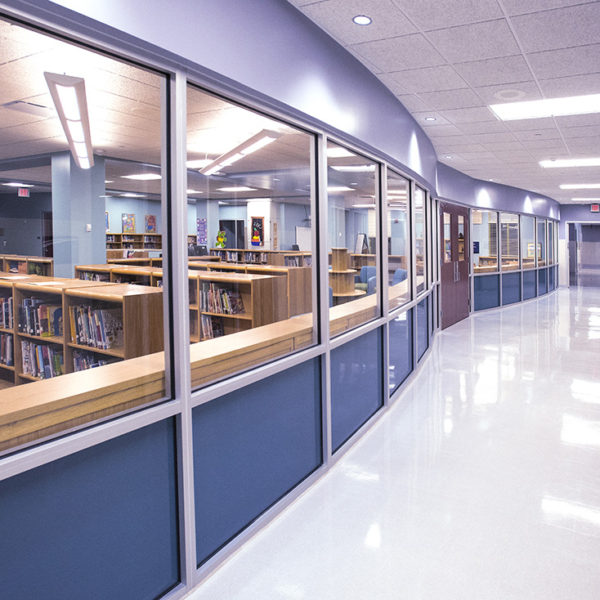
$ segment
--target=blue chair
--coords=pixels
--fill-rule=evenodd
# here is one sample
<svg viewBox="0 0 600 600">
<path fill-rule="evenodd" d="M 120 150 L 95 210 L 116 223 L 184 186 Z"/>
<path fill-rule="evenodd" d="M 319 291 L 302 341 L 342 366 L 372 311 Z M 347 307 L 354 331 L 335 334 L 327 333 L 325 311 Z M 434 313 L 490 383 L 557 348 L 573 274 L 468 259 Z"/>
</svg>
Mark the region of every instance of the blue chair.
<svg viewBox="0 0 600 600">
<path fill-rule="evenodd" d="M 407 270 L 400 268 L 399 268 L 395 270 L 392 281 L 392 285 L 395 285 L 407 279 Z"/>
<path fill-rule="evenodd" d="M 376 266 L 362 266 L 360 272 L 355 281 L 355 289 L 365 291 L 368 293 L 369 282 L 372 278 L 376 280 Z"/>
<path fill-rule="evenodd" d="M 376 276 L 373 276 L 368 279 L 367 286 L 367 295 L 373 294 L 375 292 L 376 286 Z"/>
</svg>

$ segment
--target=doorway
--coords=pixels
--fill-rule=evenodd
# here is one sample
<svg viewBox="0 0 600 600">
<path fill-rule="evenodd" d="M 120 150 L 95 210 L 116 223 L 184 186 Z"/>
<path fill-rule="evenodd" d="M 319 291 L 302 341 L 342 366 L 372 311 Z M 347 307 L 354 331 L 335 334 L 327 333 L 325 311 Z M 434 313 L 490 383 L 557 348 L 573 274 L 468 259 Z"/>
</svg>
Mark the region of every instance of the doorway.
<svg viewBox="0 0 600 600">
<path fill-rule="evenodd" d="M 470 306 L 469 265 L 470 258 L 469 230 L 469 212 L 467 208 L 445 203 L 440 203 L 440 208 L 441 288 L 441 328 L 444 329 L 469 316 Z"/>
<path fill-rule="evenodd" d="M 569 274 L 569 286 L 600 287 L 600 225 L 581 223 L 569 223 L 568 230 Z"/>
<path fill-rule="evenodd" d="M 225 248 L 243 249 L 246 247 L 245 236 L 245 224 L 244 220 L 219 220 L 219 226 L 220 230 L 225 232 L 227 240 Z"/>
</svg>

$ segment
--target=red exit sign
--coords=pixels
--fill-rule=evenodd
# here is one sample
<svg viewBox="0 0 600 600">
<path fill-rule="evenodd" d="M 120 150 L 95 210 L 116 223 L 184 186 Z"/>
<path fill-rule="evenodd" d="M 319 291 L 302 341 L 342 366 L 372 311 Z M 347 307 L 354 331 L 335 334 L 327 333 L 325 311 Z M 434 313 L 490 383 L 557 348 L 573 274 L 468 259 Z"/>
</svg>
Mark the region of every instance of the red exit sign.
<svg viewBox="0 0 600 600">
<path fill-rule="evenodd" d="M 18 197 L 29 198 L 30 196 L 30 190 L 27 188 L 18 188 Z"/>
<path fill-rule="evenodd" d="M 600 211 L 600 204 L 591 204 L 591 212 L 595 213 L 599 213 Z"/>
</svg>

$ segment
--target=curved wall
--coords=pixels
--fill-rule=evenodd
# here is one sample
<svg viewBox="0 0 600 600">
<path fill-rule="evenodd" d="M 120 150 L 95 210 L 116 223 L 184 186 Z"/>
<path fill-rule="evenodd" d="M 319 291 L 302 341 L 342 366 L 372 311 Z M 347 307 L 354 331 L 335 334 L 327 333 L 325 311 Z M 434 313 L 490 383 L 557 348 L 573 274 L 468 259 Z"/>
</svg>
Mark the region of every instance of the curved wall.
<svg viewBox="0 0 600 600">
<path fill-rule="evenodd" d="M 158 0 L 147 0 L 143 2 L 132 0 L 55 0 L 7 0 L 4 5 L 52 16 L 53 21 L 59 20 L 102 34 L 105 40 L 116 39 L 142 51 L 186 68 L 193 79 L 195 74 L 223 85 L 233 82 L 239 92 L 241 83 L 249 97 L 332 132 L 349 142 L 356 140 L 359 144 L 396 164 L 435 194 L 470 206 L 492 208 L 539 215 L 559 219 L 559 205 L 553 200 L 527 191 L 473 179 L 440 163 L 430 140 L 393 94 L 367 69 L 299 11 L 285 0 L 263 0 L 249 4 L 243 0 L 179 0 L 174 4 Z"/>
</svg>

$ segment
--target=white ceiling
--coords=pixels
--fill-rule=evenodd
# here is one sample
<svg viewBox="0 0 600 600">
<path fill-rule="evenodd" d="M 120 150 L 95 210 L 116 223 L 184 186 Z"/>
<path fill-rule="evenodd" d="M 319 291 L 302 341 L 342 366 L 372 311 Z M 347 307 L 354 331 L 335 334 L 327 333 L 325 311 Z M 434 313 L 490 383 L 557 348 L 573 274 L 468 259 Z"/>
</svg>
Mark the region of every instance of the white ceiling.
<svg viewBox="0 0 600 600">
<path fill-rule="evenodd" d="M 506 122 L 499 121 L 487 106 L 494 103 L 600 93 L 600 1 L 575 0 L 289 0 L 365 65 L 393 92 L 419 123 L 433 142 L 440 161 L 479 179 L 495 181 L 545 194 L 563 203 L 570 203 L 573 192 L 560 190 L 559 184 L 600 182 L 600 168 L 543 169 L 538 163 L 542 159 L 600 156 L 600 114 Z M 368 15 L 374 20 L 368 27 L 355 25 L 351 19 L 358 14 Z M 598 197 L 592 191 L 576 192 L 577 197 Z M 436 121 L 424 121 L 425 117 L 435 117 Z"/>
</svg>

